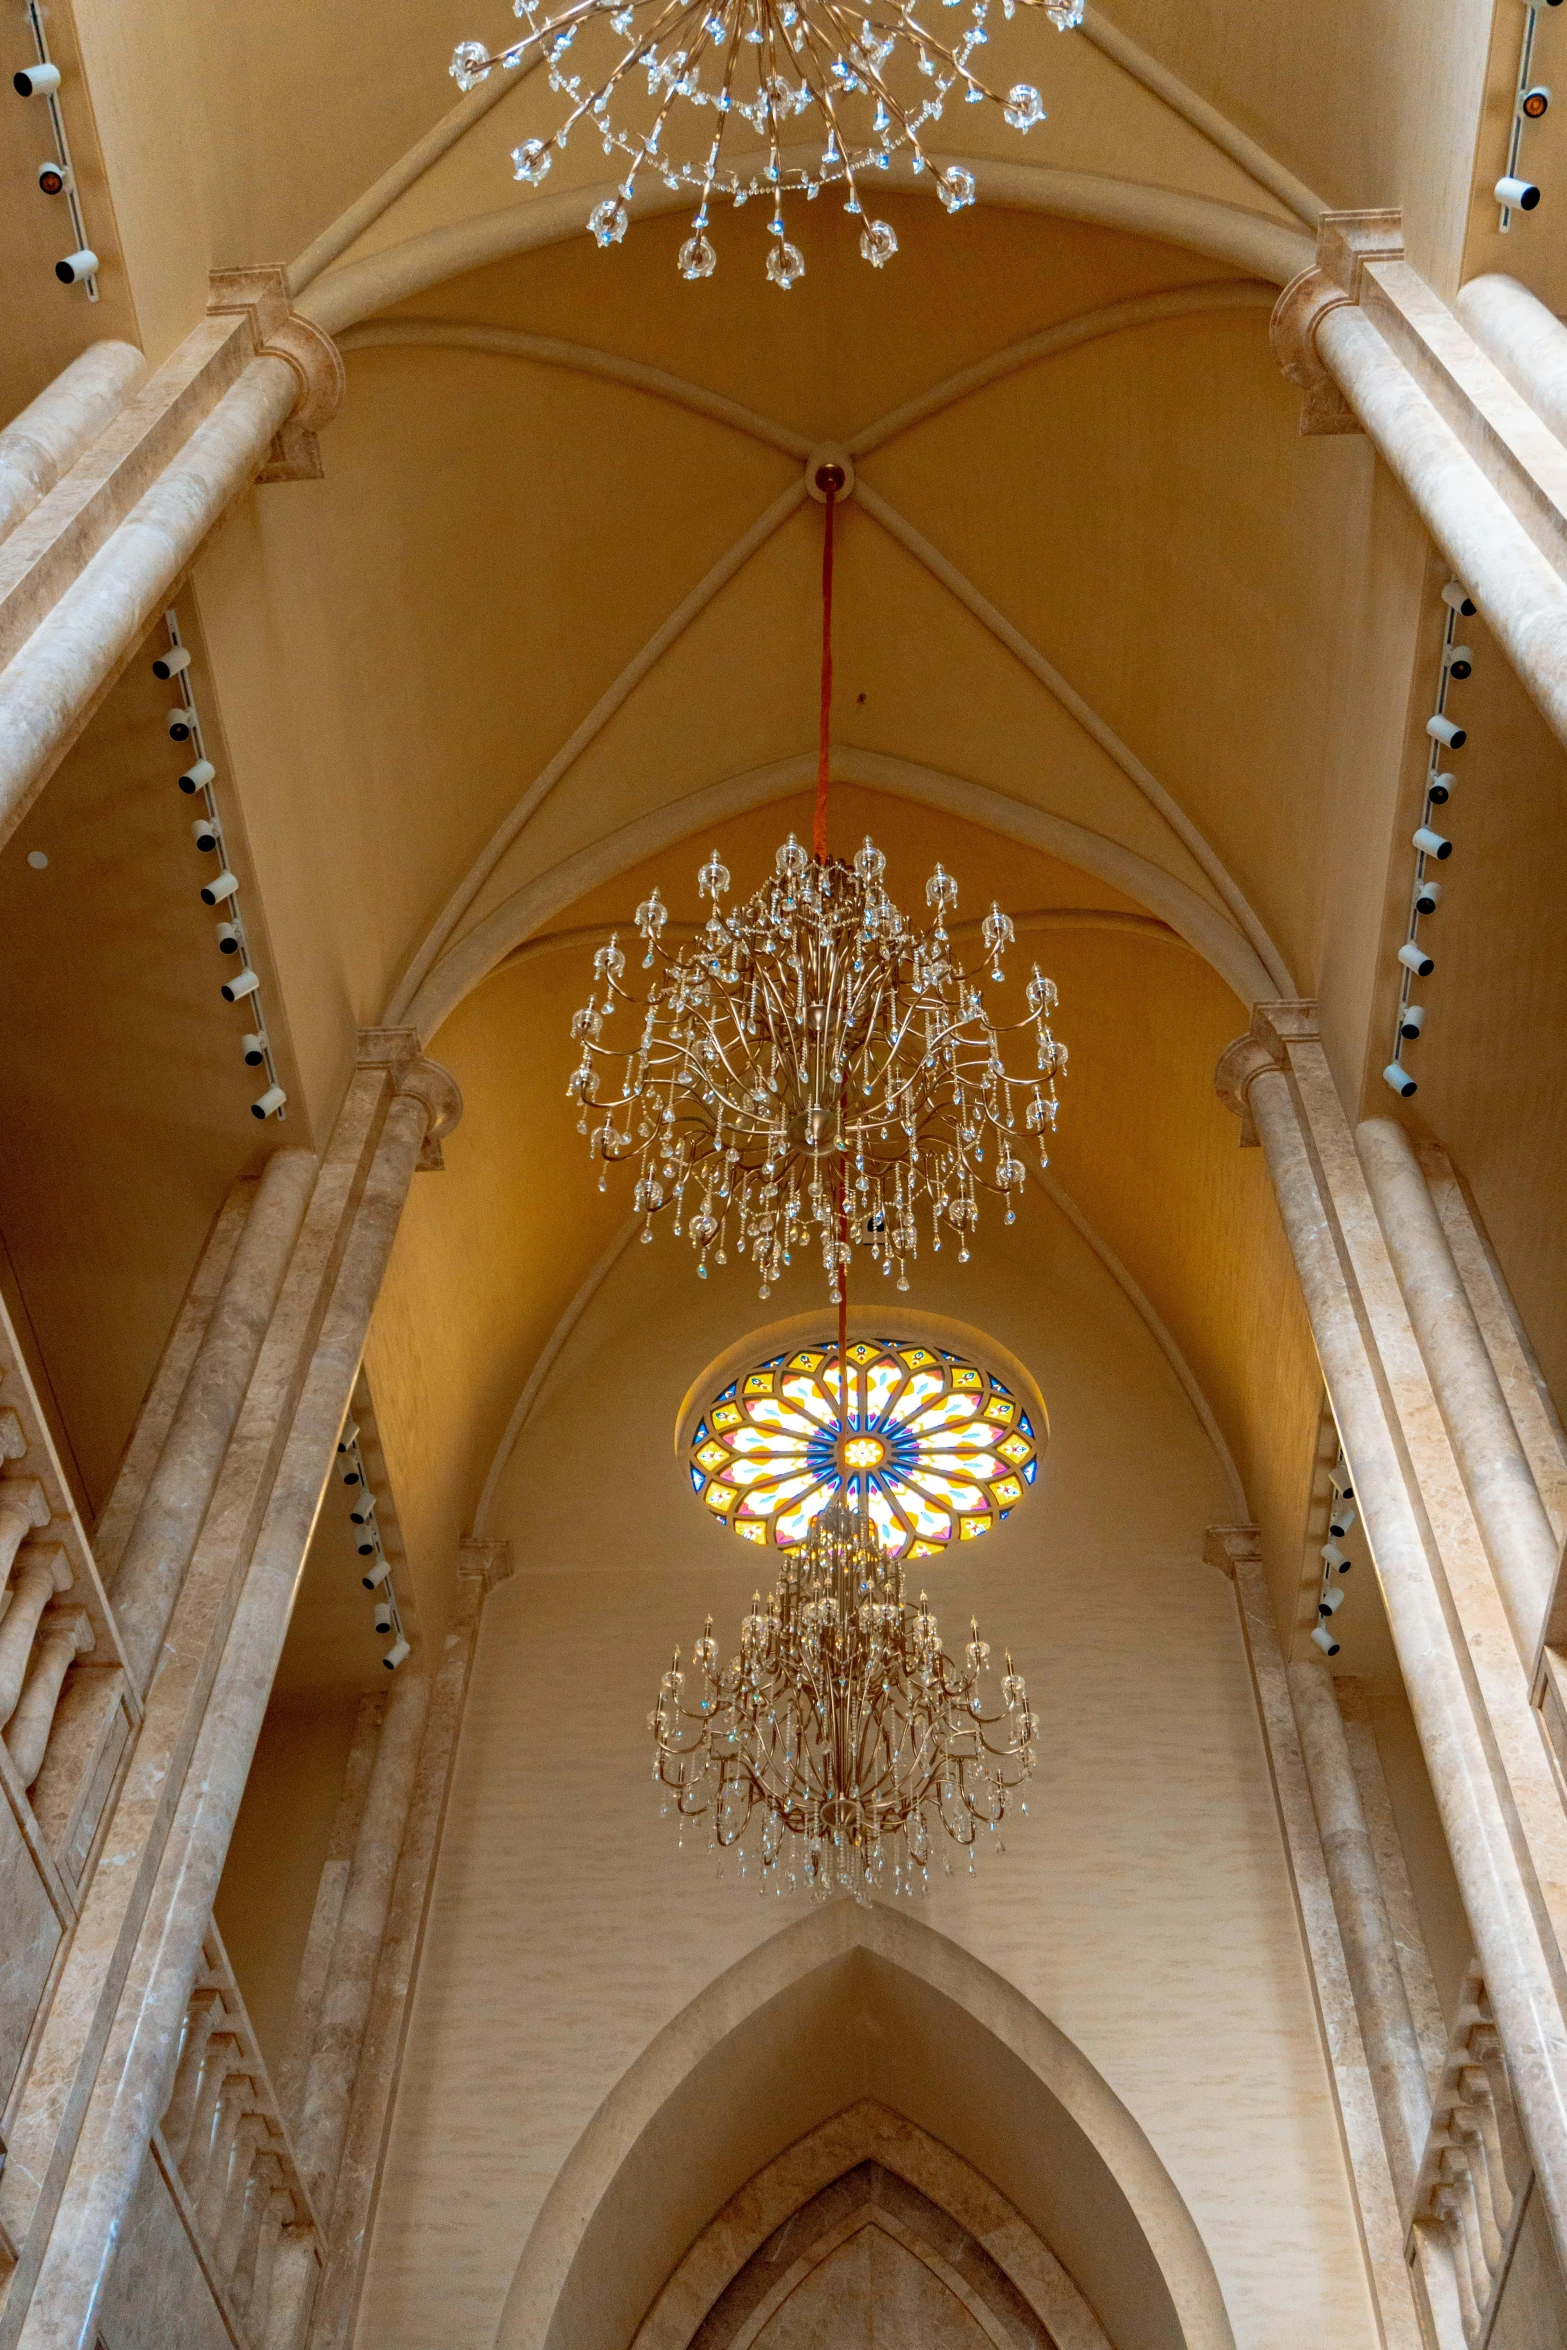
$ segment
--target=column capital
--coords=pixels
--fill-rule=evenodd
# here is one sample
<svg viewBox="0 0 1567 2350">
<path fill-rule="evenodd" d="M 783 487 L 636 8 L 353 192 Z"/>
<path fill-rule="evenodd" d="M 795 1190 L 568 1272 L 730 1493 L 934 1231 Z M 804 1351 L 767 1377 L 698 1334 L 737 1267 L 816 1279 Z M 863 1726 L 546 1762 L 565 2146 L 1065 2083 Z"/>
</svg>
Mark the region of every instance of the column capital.
<svg viewBox="0 0 1567 2350">
<path fill-rule="evenodd" d="M 488 1542 L 471 1535 L 464 1538 L 459 1547 L 457 1570 L 459 1577 L 483 1582 L 485 1595 L 514 1573 L 514 1563 L 509 1542 Z"/>
<path fill-rule="evenodd" d="M 438 1171 L 445 1165 L 440 1145 L 461 1119 L 464 1106 L 460 1088 L 448 1069 L 423 1054 L 421 1034 L 415 1028 L 373 1027 L 358 1030 L 358 1066 L 385 1069 L 391 1077 L 394 1093 L 414 1096 L 426 1105 L 428 1124 L 418 1163 L 419 1171 Z"/>
<path fill-rule="evenodd" d="M 1262 1557 L 1260 1528 L 1256 1524 L 1211 1526 L 1204 1532 L 1204 1560 L 1233 1581 L 1241 1564 L 1253 1563 L 1260 1566 Z"/>
<path fill-rule="evenodd" d="M 324 330 L 292 308 L 285 269 L 277 264 L 213 271 L 209 280 L 209 315 L 248 314 L 255 352 L 284 360 L 298 382 L 294 408 L 274 439 L 268 459 L 256 478 L 262 483 L 322 478 L 323 468 L 317 435 L 336 416 L 346 390 L 346 369 L 336 343 Z"/>
<path fill-rule="evenodd" d="M 1330 309 L 1359 303 L 1363 272 L 1368 262 L 1404 258 L 1401 212 L 1393 209 L 1325 214 L 1319 224 L 1316 262 L 1285 286 L 1272 315 L 1269 338 L 1281 371 L 1303 394 L 1299 428 L 1304 435 L 1341 434 L 1362 431 L 1361 423 L 1316 350 L 1316 333 Z"/>
<path fill-rule="evenodd" d="M 1290 1044 L 1317 1042 L 1320 1036 L 1316 1003 L 1308 999 L 1284 999 L 1256 1004 L 1249 1030 L 1224 1049 L 1215 1068 L 1215 1087 L 1222 1102 L 1240 1118 L 1242 1147 L 1256 1147 L 1258 1139 L 1249 1104 L 1249 1089 L 1257 1077 L 1269 1069 L 1286 1070 Z"/>
</svg>

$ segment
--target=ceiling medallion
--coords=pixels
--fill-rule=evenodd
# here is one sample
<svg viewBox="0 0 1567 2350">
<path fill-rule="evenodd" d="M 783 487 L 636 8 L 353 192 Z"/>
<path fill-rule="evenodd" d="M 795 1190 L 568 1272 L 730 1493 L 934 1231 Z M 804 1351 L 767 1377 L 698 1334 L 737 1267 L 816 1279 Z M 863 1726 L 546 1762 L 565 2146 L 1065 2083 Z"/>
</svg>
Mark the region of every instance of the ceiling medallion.
<svg viewBox="0 0 1567 2350">
<path fill-rule="evenodd" d="M 531 137 L 511 152 L 515 179 L 537 187 L 577 124 L 629 167 L 617 191 L 594 206 L 587 225 L 603 248 L 622 240 L 640 174 L 698 197 L 690 238 L 680 248 L 678 267 L 688 281 L 712 276 L 717 257 L 707 232 L 713 199 L 772 201 L 766 276 L 785 290 L 805 273 L 804 255 L 785 236 L 781 205 L 786 192 L 815 198 L 825 186 L 845 185 L 847 212 L 862 217 L 858 175 L 887 169 L 894 154 L 907 149 L 915 174 L 929 170 L 944 208 L 953 213 L 975 200 L 975 176 L 961 164 L 932 162 L 922 142 L 960 87 L 964 103 L 1000 103 L 1009 127 L 1024 133 L 1046 118 L 1038 89 L 1019 81 L 1002 97 L 977 76 L 971 60 L 987 42 L 991 0 L 941 0 L 960 17 L 938 35 L 916 13 L 921 0 L 886 0 L 862 11 L 835 0 L 568 0 L 564 7 L 514 0 L 514 12 L 529 28 L 521 38 L 495 53 L 476 40 L 458 44 L 450 71 L 462 90 L 540 55 L 565 115 L 550 138 Z M 1084 0 L 1001 0 L 1004 17 L 1039 4 L 1061 31 L 1081 23 Z M 862 256 L 878 269 L 898 250 L 891 225 L 867 217 L 859 239 Z M 762 150 L 737 159 L 725 139 L 737 117 Z M 796 122 L 814 150 L 808 161 L 784 152 Z M 682 131 L 693 134 L 690 153 L 677 152 Z M 632 77 L 645 76 L 645 100 Z"/>
<path fill-rule="evenodd" d="M 743 1540 L 792 1550 L 806 1540 L 812 1521 L 838 1492 L 873 1523 L 889 1556 L 920 1559 L 983 1535 L 1011 1515 L 1037 1474 L 1037 1439 L 1027 1411 L 1003 1381 L 944 1349 L 885 1339 L 855 1341 L 843 1356 L 827 1341 L 774 1357 L 733 1380 L 704 1411 L 690 1440 L 689 1469 L 696 1496 L 715 1518 Z M 845 1406 L 839 1364 L 848 1363 L 849 1391 Z"/>
<path fill-rule="evenodd" d="M 997 1704 L 991 1690 L 989 1647 L 973 1622 L 960 1661 L 945 1649 L 925 1595 L 907 1598 L 902 1561 L 888 1555 L 873 1524 L 838 1496 L 813 1519 L 804 1546 L 784 1555 L 776 1588 L 742 1622 L 739 1656 L 721 1667 L 709 1617 L 685 1672 L 677 1649 L 649 1717 L 655 1740 L 653 1775 L 669 1793 L 678 1822 L 704 1825 L 710 1847 L 738 1852 L 742 1876 L 754 1872 L 764 1890 L 807 1889 L 823 1899 L 838 1887 L 865 1903 L 877 1892 L 911 1894 L 927 1885 L 931 1859 L 945 1844 L 969 1851 L 1000 1828 L 1013 1792 L 1034 1770 L 1037 1720 L 1008 1652 Z"/>
</svg>

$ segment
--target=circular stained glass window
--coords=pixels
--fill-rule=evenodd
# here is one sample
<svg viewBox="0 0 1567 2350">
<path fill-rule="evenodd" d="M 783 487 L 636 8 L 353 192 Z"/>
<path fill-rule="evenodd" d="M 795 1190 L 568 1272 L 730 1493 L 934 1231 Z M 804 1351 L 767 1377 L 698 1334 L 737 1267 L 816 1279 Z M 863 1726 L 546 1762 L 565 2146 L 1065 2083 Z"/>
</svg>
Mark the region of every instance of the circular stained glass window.
<svg viewBox="0 0 1567 2350">
<path fill-rule="evenodd" d="M 868 1512 L 890 1554 L 914 1559 L 939 1553 L 952 1541 L 976 1538 L 1009 1515 L 1037 1474 L 1037 1435 L 1022 1402 L 1002 1381 L 959 1356 L 920 1344 L 883 1340 L 850 1344 L 847 1416 L 840 1411 L 840 1368 L 836 1343 L 807 1347 L 766 1361 L 727 1386 L 703 1414 L 690 1444 L 690 1474 L 704 1506 L 743 1539 L 791 1550 L 804 1543 L 811 1521 L 841 1487 Z"/>
</svg>

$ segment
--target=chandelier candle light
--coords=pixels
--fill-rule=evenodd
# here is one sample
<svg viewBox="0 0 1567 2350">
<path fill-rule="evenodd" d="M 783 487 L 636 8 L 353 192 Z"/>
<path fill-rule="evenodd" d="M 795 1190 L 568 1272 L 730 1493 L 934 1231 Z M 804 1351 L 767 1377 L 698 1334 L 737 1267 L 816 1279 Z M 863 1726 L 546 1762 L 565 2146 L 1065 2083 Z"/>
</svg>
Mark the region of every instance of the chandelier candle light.
<svg viewBox="0 0 1567 2350">
<path fill-rule="evenodd" d="M 593 206 L 587 226 L 603 248 L 622 240 L 640 175 L 698 197 L 690 238 L 680 247 L 678 267 L 687 280 L 711 276 L 717 257 L 706 231 L 714 198 L 772 200 L 767 278 L 786 290 L 805 272 L 804 256 L 785 236 L 781 204 L 785 192 L 815 198 L 826 185 L 843 184 L 849 214 L 862 215 L 858 175 L 888 169 L 894 154 L 906 149 L 915 175 L 929 170 L 944 207 L 953 213 L 975 200 L 974 174 L 961 164 L 932 162 L 923 143 L 955 90 L 967 104 L 998 103 L 1010 127 L 1024 133 L 1046 118 L 1038 89 L 1019 81 L 1002 97 L 978 77 L 971 60 L 987 41 L 992 0 L 940 0 L 958 19 L 939 34 L 926 21 L 937 0 L 873 0 L 852 8 L 837 0 L 568 0 L 565 6 L 513 0 L 528 31 L 498 52 L 473 39 L 458 44 L 450 71 L 462 90 L 540 56 L 565 115 L 550 138 L 530 137 L 511 153 L 516 180 L 537 187 L 577 124 L 629 167 L 617 191 Z M 1062 31 L 1081 23 L 1084 0 L 1000 0 L 1005 18 L 1040 4 Z M 866 218 L 859 241 L 862 256 L 878 269 L 898 250 L 888 222 Z M 805 161 L 784 150 L 788 130 L 804 117 L 813 151 Z M 753 136 L 737 159 L 731 125 L 736 116 Z M 690 153 L 679 153 L 681 131 L 694 133 Z M 639 104 L 636 76 L 646 76 L 646 101 Z"/>
<path fill-rule="evenodd" d="M 833 1296 L 857 1245 L 907 1289 L 907 1261 L 917 1255 L 922 1210 L 936 1250 L 948 1232 L 965 1262 L 985 1191 L 1002 1200 L 1010 1224 L 1028 1174 L 1020 1151 L 1031 1137 L 1043 1168 L 1057 1115 L 1056 1081 L 1068 1058 L 1049 1025 L 1058 990 L 1035 966 L 1026 988 L 1026 1017 L 1000 1033 L 1031 1033 L 1034 1069 L 1010 1075 L 982 988 L 1000 982 L 1014 924 L 995 904 L 981 926 L 985 963 L 971 972 L 959 962 L 946 926 L 958 887 L 938 862 L 926 885 L 929 925 L 912 926 L 882 885 L 887 858 L 868 838 L 851 863 L 826 854 L 833 483 L 827 484 L 820 765 L 813 854 L 791 836 L 777 853 L 775 875 L 727 916 L 719 910 L 731 877 L 714 852 L 697 877 L 711 912 L 695 938 L 671 954 L 661 944 L 668 913 L 656 887 L 635 913 L 652 979 L 643 997 L 624 986 L 628 958 L 614 936 L 594 954 L 595 992 L 571 1022 L 582 1056 L 567 1085 L 595 1158 L 637 1161 L 634 1203 L 651 1241 L 653 1217 L 666 1210 L 697 1252 L 702 1276 L 733 1247 L 759 1269 L 762 1298 L 815 1228 Z M 623 1046 L 609 1040 L 622 1005 L 640 1017 Z"/>
<path fill-rule="evenodd" d="M 902 1561 L 888 1556 L 873 1525 L 838 1496 L 813 1521 L 805 1544 L 784 1557 L 777 1587 L 742 1621 L 740 1654 L 722 1668 L 709 1617 L 685 1672 L 677 1648 L 649 1719 L 655 1742 L 653 1777 L 672 1795 L 679 1822 L 704 1822 L 712 1845 L 738 1851 L 743 1875 L 754 1868 L 763 1890 L 805 1888 L 824 1899 L 837 1886 L 866 1903 L 875 1892 L 912 1893 L 923 1888 L 941 1840 L 968 1851 L 1001 1827 L 1012 1792 L 1034 1771 L 1037 1719 L 1008 1652 L 997 1704 L 986 1704 L 990 1649 L 973 1622 L 961 1664 L 946 1651 L 926 1596 L 907 1598 Z"/>
</svg>

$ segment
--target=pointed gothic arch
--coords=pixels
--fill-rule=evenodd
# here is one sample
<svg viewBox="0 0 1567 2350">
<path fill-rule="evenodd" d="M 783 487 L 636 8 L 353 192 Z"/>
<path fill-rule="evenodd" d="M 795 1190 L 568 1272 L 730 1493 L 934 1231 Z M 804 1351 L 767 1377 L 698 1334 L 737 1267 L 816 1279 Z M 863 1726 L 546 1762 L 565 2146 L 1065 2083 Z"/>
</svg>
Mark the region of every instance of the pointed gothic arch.
<svg viewBox="0 0 1567 2350">
<path fill-rule="evenodd" d="M 557 2175 L 524 2246 L 497 2332 L 497 2350 L 629 2350 L 665 2284 L 737 2191 L 825 2123 L 868 2098 L 945 2145 L 1015 2208 L 1065 2271 L 1117 2350 L 1235 2350 L 1214 2267 L 1184 2201 L 1137 2122 L 1078 2048 L 1016 1988 L 953 1941 L 904 1912 L 833 1901 L 784 1929 L 713 1981 L 649 2043 L 602 2104 Z"/>
</svg>

